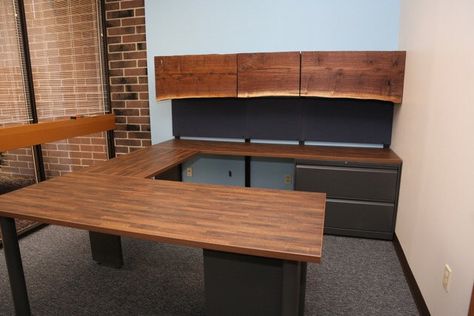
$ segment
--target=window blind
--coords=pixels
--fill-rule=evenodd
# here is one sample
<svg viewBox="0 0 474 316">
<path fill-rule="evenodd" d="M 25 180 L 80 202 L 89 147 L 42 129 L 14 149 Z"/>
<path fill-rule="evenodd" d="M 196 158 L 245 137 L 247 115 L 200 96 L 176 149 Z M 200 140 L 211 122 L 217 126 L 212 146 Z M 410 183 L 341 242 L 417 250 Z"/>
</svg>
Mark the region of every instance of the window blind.
<svg viewBox="0 0 474 316">
<path fill-rule="evenodd" d="M 8 1 L 0 1 L 0 96 L 0 127 L 11 124 L 28 123 L 31 119 L 31 115 L 27 102 L 25 89 L 26 85 L 24 80 L 23 71 L 23 59 L 21 54 L 17 22 L 15 14 L 15 2 L 12 0 Z"/>
<path fill-rule="evenodd" d="M 101 35 L 98 14 L 98 0 L 67 0 L 63 1 L 47 0 L 25 0 L 25 10 L 27 23 L 33 78 L 35 89 L 36 105 L 39 121 L 74 115 L 105 113 L 105 100 L 101 53 Z"/>
</svg>

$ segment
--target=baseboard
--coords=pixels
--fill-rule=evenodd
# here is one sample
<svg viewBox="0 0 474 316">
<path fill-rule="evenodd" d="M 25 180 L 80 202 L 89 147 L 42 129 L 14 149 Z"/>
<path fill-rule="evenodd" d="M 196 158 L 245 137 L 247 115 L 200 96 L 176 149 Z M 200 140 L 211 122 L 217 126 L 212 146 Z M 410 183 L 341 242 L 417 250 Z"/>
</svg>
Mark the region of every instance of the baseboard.
<svg viewBox="0 0 474 316">
<path fill-rule="evenodd" d="M 429 316 L 431 315 L 417 283 L 411 270 L 398 238 L 396 234 L 394 234 L 393 243 L 396 252 L 404 273 L 405 277 L 410 289 L 412 295 L 415 301 L 418 311 L 421 316 Z"/>
</svg>

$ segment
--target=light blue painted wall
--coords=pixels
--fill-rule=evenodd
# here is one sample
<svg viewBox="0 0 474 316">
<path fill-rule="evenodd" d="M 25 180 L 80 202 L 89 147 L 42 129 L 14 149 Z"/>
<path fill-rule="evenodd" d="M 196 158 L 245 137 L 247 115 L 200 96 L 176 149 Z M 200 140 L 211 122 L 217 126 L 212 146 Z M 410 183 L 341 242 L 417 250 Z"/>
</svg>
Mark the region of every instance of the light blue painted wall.
<svg viewBox="0 0 474 316">
<path fill-rule="evenodd" d="M 294 190 L 294 161 L 291 159 L 276 159 L 252 157 L 250 165 L 251 173 L 251 187 L 280 189 L 285 190 Z M 285 182 L 285 177 L 289 176 L 289 183 Z"/>
<path fill-rule="evenodd" d="M 155 97 L 155 86 L 153 57 L 159 55 L 170 55 L 277 51 L 330 50 L 398 50 L 398 40 L 400 5 L 399 0 L 242 0 L 235 1 L 225 0 L 145 0 L 150 107 L 152 142 L 156 143 L 172 138 L 171 109 L 171 101 L 156 102 Z M 276 183 L 272 176 L 287 172 L 288 164 L 267 168 L 260 162 L 261 171 L 257 178 L 252 172 L 252 178 L 262 186 L 277 187 L 282 183 Z M 228 165 L 213 159 L 214 170 L 210 170 L 210 160 L 192 162 L 196 171 L 207 167 L 207 174 L 214 174 L 215 181 L 222 182 L 228 168 L 236 166 L 230 160 Z M 196 175 L 192 181 L 202 181 Z"/>
<path fill-rule="evenodd" d="M 203 155 L 189 160 L 182 164 L 182 182 L 204 183 L 239 186 L 245 186 L 245 161 L 243 157 L 225 157 L 213 155 Z M 187 168 L 192 168 L 192 175 L 188 177 Z"/>
</svg>

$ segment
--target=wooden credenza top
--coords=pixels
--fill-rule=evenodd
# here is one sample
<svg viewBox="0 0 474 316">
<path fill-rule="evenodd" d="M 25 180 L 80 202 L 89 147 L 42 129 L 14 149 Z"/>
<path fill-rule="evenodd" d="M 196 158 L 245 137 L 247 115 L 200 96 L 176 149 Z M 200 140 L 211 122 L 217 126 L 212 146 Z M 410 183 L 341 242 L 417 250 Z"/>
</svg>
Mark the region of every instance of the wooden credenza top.
<svg viewBox="0 0 474 316">
<path fill-rule="evenodd" d="M 195 150 L 203 154 L 246 156 L 279 158 L 318 160 L 347 161 L 365 163 L 396 164 L 401 164 L 401 160 L 391 149 L 337 147 L 302 145 L 290 145 L 232 142 L 209 141 L 187 140 L 171 140 L 156 145 L 169 148 Z"/>
<path fill-rule="evenodd" d="M 200 152 L 192 149 L 178 148 L 172 148 L 158 144 L 142 149 L 133 152 L 129 154 L 105 161 L 83 170 L 84 172 L 102 174 L 113 175 L 132 176 L 142 178 L 149 178 L 161 173 L 187 160 Z"/>
<path fill-rule="evenodd" d="M 112 234 L 221 251 L 299 261 L 319 262 L 321 256 L 325 201 L 325 193 L 315 193 L 221 186 L 185 183 L 145 179 L 130 177 L 79 172 L 59 177 L 3 195 L 0 199 L 0 216 L 13 217 Z"/>
<path fill-rule="evenodd" d="M 186 140 L 170 140 L 144 149 L 138 150 L 130 154 L 118 157 L 83 170 L 86 172 L 115 175 L 134 176 L 144 178 L 152 177 L 177 165 L 198 154 L 206 154 L 279 158 L 339 161 L 346 161 L 364 163 L 392 164 L 399 165 L 402 161 L 391 149 L 361 148 L 333 147 L 298 145 L 286 145 L 230 142 Z"/>
</svg>

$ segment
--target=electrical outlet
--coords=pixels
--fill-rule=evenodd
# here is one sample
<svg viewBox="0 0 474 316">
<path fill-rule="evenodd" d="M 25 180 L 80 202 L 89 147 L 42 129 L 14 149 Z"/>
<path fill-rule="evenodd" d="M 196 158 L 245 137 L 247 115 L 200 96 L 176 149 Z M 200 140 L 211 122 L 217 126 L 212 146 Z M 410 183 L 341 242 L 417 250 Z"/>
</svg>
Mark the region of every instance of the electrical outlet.
<svg viewBox="0 0 474 316">
<path fill-rule="evenodd" d="M 292 182 L 292 176 L 290 175 L 285 175 L 284 178 L 284 183 L 287 184 L 291 184 Z"/>
<path fill-rule="evenodd" d="M 193 171 L 191 167 L 188 167 L 186 170 L 186 176 L 188 177 L 192 177 L 193 175 Z"/>
<path fill-rule="evenodd" d="M 452 270 L 449 266 L 448 264 L 445 264 L 442 281 L 443 288 L 444 288 L 446 292 L 450 292 L 449 291 L 452 275 Z"/>
</svg>

